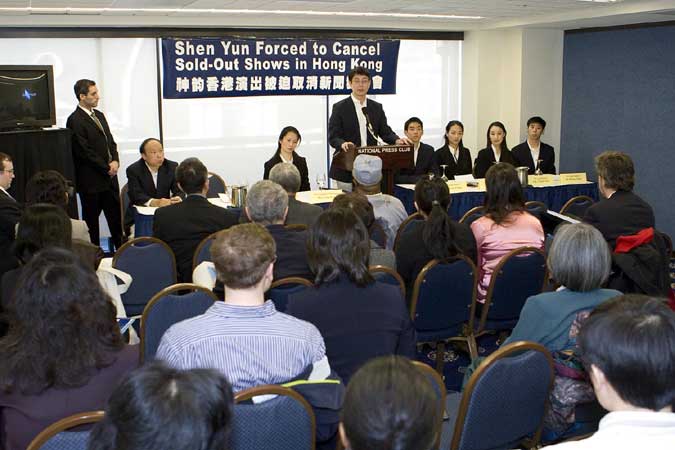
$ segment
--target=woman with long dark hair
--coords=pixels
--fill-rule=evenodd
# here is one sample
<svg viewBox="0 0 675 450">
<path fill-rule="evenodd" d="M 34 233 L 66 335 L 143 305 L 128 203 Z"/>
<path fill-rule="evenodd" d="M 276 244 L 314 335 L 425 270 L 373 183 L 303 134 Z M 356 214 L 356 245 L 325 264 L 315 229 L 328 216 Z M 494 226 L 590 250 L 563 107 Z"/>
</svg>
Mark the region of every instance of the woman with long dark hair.
<svg viewBox="0 0 675 450">
<path fill-rule="evenodd" d="M 310 190 L 307 164 L 305 158 L 297 154 L 296 149 L 301 141 L 301 135 L 297 128 L 290 126 L 285 126 L 282 130 L 279 136 L 277 149 L 273 157 L 264 164 L 264 172 L 263 179 L 269 179 L 269 174 L 272 168 L 277 164 L 283 162 L 291 163 L 297 167 L 300 173 L 301 182 L 299 191 L 306 191 Z"/>
<path fill-rule="evenodd" d="M 517 248 L 527 246 L 543 248 L 544 240 L 544 233 L 540 221 L 525 210 L 525 201 L 521 185 L 514 167 L 507 163 L 498 163 L 487 170 L 486 179 L 485 215 L 472 223 L 471 228 L 475 238 L 478 252 L 479 281 L 478 286 L 478 301 L 484 302 L 488 286 L 494 270 L 504 255 Z"/>
<path fill-rule="evenodd" d="M 506 138 L 507 132 L 503 123 L 496 121 L 489 125 L 486 135 L 486 147 L 480 150 L 474 163 L 474 178 L 485 178 L 488 170 L 492 165 L 502 162 L 515 165 L 515 161 L 507 145 Z"/>
<path fill-rule="evenodd" d="M 315 286 L 290 297 L 286 313 L 315 324 L 324 338 L 328 359 L 331 365 L 346 383 L 354 372 L 366 361 L 378 355 L 399 354 L 415 358 L 415 331 L 410 320 L 402 293 L 396 286 L 376 282 L 368 271 L 369 239 L 368 231 L 362 221 L 350 208 L 332 208 L 323 212 L 309 230 L 307 245 L 308 260 L 315 277 Z"/>
<path fill-rule="evenodd" d="M 445 144 L 435 151 L 436 164 L 442 172 L 442 166 L 445 166 L 445 176 L 450 180 L 454 179 L 454 175 L 463 175 L 472 173 L 472 167 L 470 150 L 463 145 L 463 140 L 464 126 L 459 120 L 451 120 L 446 124 L 444 138 Z"/>
<path fill-rule="evenodd" d="M 0 422 L 4 423 L 4 450 L 24 449 L 37 433 L 59 419 L 78 412 L 102 409 L 120 377 L 138 365 L 138 347 L 125 346 L 116 319 L 116 312 L 112 301 L 102 289 L 94 272 L 82 264 L 69 250 L 50 248 L 37 253 L 25 267 L 19 279 L 16 292 L 7 304 L 8 333 L 0 342 Z"/>
<path fill-rule="evenodd" d="M 444 259 L 463 254 L 476 262 L 476 245 L 473 234 L 468 226 L 455 222 L 448 216 L 447 212 L 451 199 L 447 184 L 439 178 L 430 179 L 424 178 L 419 180 L 415 187 L 415 205 L 419 213 L 423 216 L 424 220 L 411 223 L 409 229 L 401 235 L 396 254 L 398 271 L 405 281 L 408 288 L 407 292 L 411 293 L 415 279 L 425 264 L 434 259 Z"/>
</svg>

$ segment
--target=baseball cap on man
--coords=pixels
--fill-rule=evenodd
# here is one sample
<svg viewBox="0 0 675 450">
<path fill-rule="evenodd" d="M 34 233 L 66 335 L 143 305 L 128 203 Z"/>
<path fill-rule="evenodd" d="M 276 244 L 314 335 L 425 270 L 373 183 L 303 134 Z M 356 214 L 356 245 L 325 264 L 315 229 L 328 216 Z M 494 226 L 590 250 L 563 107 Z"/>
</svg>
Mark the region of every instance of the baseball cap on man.
<svg viewBox="0 0 675 450">
<path fill-rule="evenodd" d="M 359 184 L 367 186 L 380 183 L 382 176 L 382 161 L 379 157 L 370 155 L 358 155 L 355 159 L 353 165 L 352 176 Z"/>
</svg>

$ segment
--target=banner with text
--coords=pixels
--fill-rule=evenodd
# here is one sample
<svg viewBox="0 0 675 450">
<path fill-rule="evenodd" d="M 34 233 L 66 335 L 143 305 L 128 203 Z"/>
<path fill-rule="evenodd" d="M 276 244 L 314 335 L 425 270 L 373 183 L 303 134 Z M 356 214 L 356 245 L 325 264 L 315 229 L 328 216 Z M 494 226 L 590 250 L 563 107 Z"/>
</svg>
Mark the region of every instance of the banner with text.
<svg viewBox="0 0 675 450">
<path fill-rule="evenodd" d="M 192 39 L 173 39 L 162 39 L 163 73 L 163 95 L 164 99 L 275 95 L 329 95 L 350 93 L 347 76 L 351 69 L 357 66 L 365 66 L 371 74 L 370 94 L 395 94 L 399 40 L 312 39 L 226 39 L 214 38 Z"/>
</svg>

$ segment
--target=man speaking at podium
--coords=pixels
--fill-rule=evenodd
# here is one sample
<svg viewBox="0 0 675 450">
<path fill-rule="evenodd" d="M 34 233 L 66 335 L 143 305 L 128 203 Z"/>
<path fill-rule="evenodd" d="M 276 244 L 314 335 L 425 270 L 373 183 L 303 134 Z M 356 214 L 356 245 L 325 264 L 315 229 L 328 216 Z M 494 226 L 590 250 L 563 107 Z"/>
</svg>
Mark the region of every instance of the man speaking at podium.
<svg viewBox="0 0 675 450">
<path fill-rule="evenodd" d="M 352 172 L 337 167 L 334 163 L 336 155 L 341 151 L 346 151 L 354 147 L 359 147 L 369 145 L 377 145 L 396 144 L 401 145 L 410 144 L 407 138 L 401 138 L 389 127 L 381 104 L 366 98 L 371 82 L 370 72 L 363 67 L 357 66 L 349 73 L 348 78 L 352 92 L 351 96 L 334 104 L 328 126 L 328 137 L 329 143 L 335 150 L 330 169 L 329 176 L 336 181 L 338 188 L 347 191 L 352 191 Z"/>
</svg>

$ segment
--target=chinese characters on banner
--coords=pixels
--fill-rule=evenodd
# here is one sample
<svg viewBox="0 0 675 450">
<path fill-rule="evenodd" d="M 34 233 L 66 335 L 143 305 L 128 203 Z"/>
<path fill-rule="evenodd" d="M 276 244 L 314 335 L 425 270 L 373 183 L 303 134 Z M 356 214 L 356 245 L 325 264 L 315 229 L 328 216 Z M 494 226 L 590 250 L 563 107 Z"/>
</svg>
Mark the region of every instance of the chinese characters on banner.
<svg viewBox="0 0 675 450">
<path fill-rule="evenodd" d="M 398 53 L 400 41 L 394 40 L 316 39 L 243 39 L 210 38 L 206 39 L 162 39 L 163 79 L 163 99 L 214 97 L 276 95 L 330 95 L 351 93 L 346 75 L 356 66 L 365 66 L 372 76 L 370 94 L 394 94 L 396 90 L 396 77 Z"/>
</svg>

